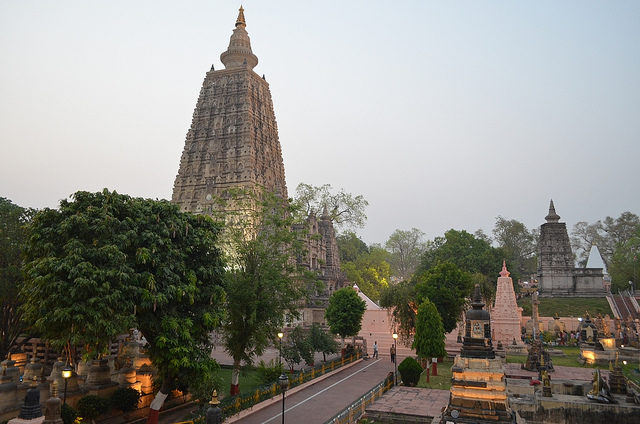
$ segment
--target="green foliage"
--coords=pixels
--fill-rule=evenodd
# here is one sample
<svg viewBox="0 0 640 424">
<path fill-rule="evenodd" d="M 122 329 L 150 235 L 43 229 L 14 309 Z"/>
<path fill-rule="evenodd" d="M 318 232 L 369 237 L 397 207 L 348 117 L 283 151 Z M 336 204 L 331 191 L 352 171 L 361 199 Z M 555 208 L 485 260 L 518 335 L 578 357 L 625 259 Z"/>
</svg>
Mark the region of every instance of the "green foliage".
<svg viewBox="0 0 640 424">
<path fill-rule="evenodd" d="M 424 240 L 425 233 L 415 227 L 410 230 L 395 230 L 386 242 L 385 247 L 390 253 L 390 263 L 393 271 L 393 275 L 402 280 L 408 279 L 416 269 L 420 262 L 420 258 L 426 247 Z"/>
<path fill-rule="evenodd" d="M 624 290 L 633 288 L 640 290 L 640 281 L 638 281 L 638 276 L 640 272 L 640 226 L 634 234 L 625 241 L 618 244 L 611 258 L 608 270 L 612 280 L 612 288 L 619 290 Z M 635 285 L 628 285 L 629 281 L 635 282 Z"/>
<path fill-rule="evenodd" d="M 5 358 L 7 354 L 25 327 L 19 305 L 18 290 L 22 280 L 21 265 L 22 267 L 21 246 L 25 239 L 23 226 L 28 223 L 34 211 L 13 204 L 10 200 L 0 197 L 0 358 Z"/>
<path fill-rule="evenodd" d="M 307 365 L 313 363 L 314 353 L 313 349 L 301 326 L 297 326 L 289 333 L 287 342 L 282 346 L 282 356 L 291 369 L 302 361 L 304 360 Z"/>
<path fill-rule="evenodd" d="M 225 304 L 228 316 L 223 325 L 223 341 L 226 350 L 232 357 L 237 371 L 243 363 L 250 364 L 256 356 L 260 356 L 268 345 L 277 343 L 276 334 L 284 325 L 286 316 L 297 317 L 299 304 L 307 296 L 307 287 L 315 285 L 317 276 L 307 271 L 292 260 L 306 254 L 304 245 L 305 233 L 292 229 L 297 208 L 273 194 L 264 192 L 256 194 L 240 191 L 230 192 L 226 204 L 235 208 L 225 216 L 227 223 L 223 240 L 223 249 L 226 254 L 228 267 L 224 277 L 224 285 L 227 296 Z"/>
<path fill-rule="evenodd" d="M 323 353 L 324 360 L 326 361 L 326 355 L 329 354 L 336 353 L 338 350 L 338 345 L 332 336 L 322 329 L 318 323 L 313 323 L 311 328 L 309 332 L 308 340 L 311 347 L 314 352 L 319 352 Z"/>
<path fill-rule="evenodd" d="M 602 297 L 596 298 L 557 298 L 539 297 L 539 315 L 549 317 L 554 316 L 557 312 L 559 316 L 578 317 L 583 316 L 587 310 L 593 316 L 599 314 L 613 316 L 613 314 L 606 298 Z M 523 307 L 523 316 L 530 316 L 532 311 L 531 304 L 531 296 L 518 298 L 518 306 Z"/>
<path fill-rule="evenodd" d="M 369 252 L 361 255 L 353 262 L 344 262 L 341 266 L 342 271 L 346 274 L 348 281 L 356 283 L 361 291 L 374 301 L 378 301 L 380 297 L 380 293 L 384 288 L 388 287 L 391 275 L 390 270 L 390 266 L 387 261 L 389 254 L 383 248 L 372 246 Z"/>
<path fill-rule="evenodd" d="M 369 249 L 366 243 L 359 238 L 355 232 L 348 231 L 342 234 L 341 234 L 336 237 L 341 262 L 354 262 L 361 255 L 369 253 Z"/>
<path fill-rule="evenodd" d="M 279 364 L 275 363 L 275 360 L 271 359 L 268 364 L 261 360 L 258 364 L 256 371 L 259 380 L 262 385 L 271 383 L 276 382 L 278 378 L 283 372 L 283 367 Z"/>
<path fill-rule="evenodd" d="M 417 361 L 412 357 L 406 357 L 398 366 L 398 371 L 400 374 L 403 382 L 406 386 L 415 387 L 419 381 L 423 369 Z"/>
<path fill-rule="evenodd" d="M 416 299 L 420 302 L 425 299 L 429 299 L 436 307 L 441 317 L 445 332 L 449 332 L 453 330 L 464 309 L 466 299 L 470 296 L 473 285 L 472 275 L 468 272 L 462 271 L 455 264 L 446 262 L 435 266 L 425 273 L 418 274 L 415 278 L 416 282 Z"/>
<path fill-rule="evenodd" d="M 322 216 L 325 206 L 330 218 L 336 228 L 363 228 L 367 218 L 364 211 L 368 203 L 362 195 L 353 196 L 342 189 L 338 192 L 334 192 L 330 184 L 325 184 L 321 186 L 315 186 L 303 183 L 301 183 L 296 187 L 295 205 L 297 206 L 296 210 L 300 212 L 296 216 L 305 218 L 312 214 L 316 216 Z"/>
<path fill-rule="evenodd" d="M 129 197 L 105 190 L 99 193 L 76 192 L 72 201 L 63 200 L 58 210 L 46 209 L 37 213 L 29 227 L 25 269 L 26 279 L 21 294 L 25 304 L 25 318 L 35 326 L 50 343 L 59 348 L 67 344 L 85 347 L 86 357 L 91 358 L 104 354 L 111 339 L 133 327 L 139 328 L 149 343 L 148 353 L 162 380 L 171 385 L 178 376 L 185 382 L 193 381 L 214 364 L 209 357 L 211 346 L 209 335 L 223 317 L 222 261 L 220 252 L 215 246 L 220 228 L 209 217 L 180 212 L 177 206 L 168 202 Z"/>
<path fill-rule="evenodd" d="M 511 276 L 515 282 L 520 278 L 528 278 L 528 276 L 536 272 L 537 264 L 537 258 L 538 230 L 528 230 L 524 224 L 514 219 L 508 220 L 501 216 L 497 216 L 493 234 L 496 242 L 504 253 L 507 266 L 511 273 Z"/>
<path fill-rule="evenodd" d="M 78 417 L 78 411 L 73 408 L 67 404 L 66 403 L 62 405 L 61 410 L 61 417 L 63 421 L 64 424 L 74 424 L 75 419 Z"/>
<path fill-rule="evenodd" d="M 108 399 L 93 395 L 89 395 L 82 398 L 78 401 L 78 411 L 79 415 L 88 420 L 94 420 L 99 416 L 105 413 L 109 410 L 110 403 Z"/>
<path fill-rule="evenodd" d="M 328 306 L 325 312 L 325 316 L 332 333 L 338 334 L 343 338 L 357 335 L 360 330 L 363 316 L 366 308 L 365 302 L 361 299 L 353 288 L 346 287 L 334 292 L 330 298 Z"/>
<path fill-rule="evenodd" d="M 121 388 L 116 389 L 110 398 L 110 404 L 113 408 L 124 412 L 128 412 L 136 409 L 138 405 L 141 396 L 140 392 L 132 388 Z"/>
<path fill-rule="evenodd" d="M 222 387 L 223 381 L 221 370 L 217 364 L 211 364 L 211 366 L 206 369 L 196 378 L 188 384 L 188 390 L 194 400 L 198 402 L 202 405 L 206 405 L 211 399 L 213 390 L 218 390 Z"/>
<path fill-rule="evenodd" d="M 415 337 L 412 347 L 420 358 L 425 358 L 442 357 L 446 355 L 445 346 L 445 334 L 440 315 L 434 304 L 426 298 L 419 307 L 417 313 Z"/>
<path fill-rule="evenodd" d="M 430 375 L 429 382 L 426 381 L 426 376 L 427 370 L 425 369 L 422 374 L 419 382 L 417 386 L 418 387 L 443 390 L 450 390 L 453 375 L 451 368 L 453 364 L 453 360 L 446 357 L 444 357 L 442 362 L 438 362 L 438 375 L 436 376 Z"/>
<path fill-rule="evenodd" d="M 411 339 L 415 331 L 417 307 L 415 303 L 416 296 L 415 291 L 415 283 L 407 281 L 402 282 L 392 285 L 382 290 L 381 294 L 380 305 L 392 311 L 392 319 L 396 330 L 400 339 L 406 341 Z"/>
</svg>

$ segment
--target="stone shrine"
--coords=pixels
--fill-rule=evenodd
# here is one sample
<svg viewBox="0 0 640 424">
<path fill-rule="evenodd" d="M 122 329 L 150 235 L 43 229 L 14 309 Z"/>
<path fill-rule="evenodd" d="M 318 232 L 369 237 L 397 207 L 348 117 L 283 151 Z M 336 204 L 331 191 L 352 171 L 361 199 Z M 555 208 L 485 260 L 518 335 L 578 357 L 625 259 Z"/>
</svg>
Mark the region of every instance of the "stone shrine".
<svg viewBox="0 0 640 424">
<path fill-rule="evenodd" d="M 461 353 L 456 357 L 452 370 L 453 375 L 449 403 L 442 416 L 441 423 L 513 423 L 512 413 L 508 405 L 504 372 L 501 358 L 496 358 L 491 339 L 491 320 L 489 311 L 483 309 L 484 305 L 481 297 L 479 285 L 476 285 L 471 310 L 467 311 L 465 321 L 465 334 Z"/>
<path fill-rule="evenodd" d="M 286 199 L 287 193 L 284 168 L 276 121 L 269 86 L 265 79 L 253 71 L 259 60 L 252 52 L 244 15 L 244 11 L 241 6 L 230 41 L 228 49 L 219 56 L 226 69 L 216 71 L 213 67 L 205 76 L 187 136 L 172 194 L 172 202 L 178 204 L 181 210 L 197 213 L 209 213 L 215 209 L 215 199 L 223 196 L 229 188 L 242 188 L 248 190 L 264 189 Z"/>
<path fill-rule="evenodd" d="M 566 223 L 559 222 L 560 216 L 556 213 L 553 200 L 551 200 L 548 214 L 545 218 L 547 223 L 541 225 L 538 249 L 538 275 L 540 295 L 546 297 L 580 296 L 587 297 L 603 296 L 606 294 L 602 268 L 576 268 L 567 230 Z"/>
<path fill-rule="evenodd" d="M 491 310 L 491 326 L 493 331 L 492 338 L 494 342 L 499 342 L 506 347 L 515 345 L 524 347 L 521 338 L 521 328 L 522 308 L 517 305 L 512 279 L 504 261 L 503 266 L 497 281 L 497 285 L 496 296 L 493 308 Z"/>
</svg>

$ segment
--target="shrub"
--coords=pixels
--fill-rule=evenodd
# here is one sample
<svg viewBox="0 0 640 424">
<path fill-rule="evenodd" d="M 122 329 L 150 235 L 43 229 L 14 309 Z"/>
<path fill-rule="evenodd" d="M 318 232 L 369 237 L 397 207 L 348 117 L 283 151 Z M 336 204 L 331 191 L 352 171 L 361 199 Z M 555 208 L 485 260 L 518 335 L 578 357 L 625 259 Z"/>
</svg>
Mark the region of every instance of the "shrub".
<svg viewBox="0 0 640 424">
<path fill-rule="evenodd" d="M 109 408 L 110 404 L 109 400 L 98 396 L 93 395 L 89 395 L 80 399 L 78 403 L 78 413 L 84 418 L 92 421 L 99 416 L 107 412 Z"/>
<path fill-rule="evenodd" d="M 136 409 L 141 395 L 138 391 L 132 388 L 118 388 L 112 395 L 110 399 L 110 403 L 112 407 L 123 412 L 128 412 Z"/>
<path fill-rule="evenodd" d="M 61 408 L 61 417 L 62 419 L 64 424 L 74 424 L 74 422 L 77 416 L 78 416 L 78 412 L 73 408 L 67 404 L 63 404 Z"/>
<path fill-rule="evenodd" d="M 418 383 L 421 374 L 423 370 L 419 363 L 415 359 L 411 357 L 406 357 L 398 366 L 398 370 L 405 385 L 413 387 Z"/>
<path fill-rule="evenodd" d="M 283 366 L 274 362 L 276 361 L 272 359 L 266 364 L 262 359 L 259 363 L 256 369 L 259 381 L 263 385 L 275 382 L 283 372 Z"/>
</svg>

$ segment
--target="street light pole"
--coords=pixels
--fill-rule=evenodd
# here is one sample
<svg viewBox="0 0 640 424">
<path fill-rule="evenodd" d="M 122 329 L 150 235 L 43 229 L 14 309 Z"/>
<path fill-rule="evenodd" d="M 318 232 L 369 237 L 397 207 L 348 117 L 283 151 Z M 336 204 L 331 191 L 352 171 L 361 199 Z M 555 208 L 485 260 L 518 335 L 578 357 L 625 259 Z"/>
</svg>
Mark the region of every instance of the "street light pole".
<svg viewBox="0 0 640 424">
<path fill-rule="evenodd" d="M 281 388 L 282 394 L 282 424 L 286 423 L 285 422 L 285 393 L 288 387 L 289 381 L 288 382 L 288 377 L 283 372 L 279 378 L 279 383 Z"/>
<path fill-rule="evenodd" d="M 67 386 L 69 378 L 72 376 L 73 369 L 67 364 L 62 370 L 62 376 L 65 382 L 64 389 L 63 401 L 63 405 L 65 405 L 66 404 Z"/>
<path fill-rule="evenodd" d="M 282 367 L 281 361 L 282 339 L 284 335 L 283 332 L 279 332 L 277 335 L 279 339 L 279 365 L 281 369 Z"/>
</svg>

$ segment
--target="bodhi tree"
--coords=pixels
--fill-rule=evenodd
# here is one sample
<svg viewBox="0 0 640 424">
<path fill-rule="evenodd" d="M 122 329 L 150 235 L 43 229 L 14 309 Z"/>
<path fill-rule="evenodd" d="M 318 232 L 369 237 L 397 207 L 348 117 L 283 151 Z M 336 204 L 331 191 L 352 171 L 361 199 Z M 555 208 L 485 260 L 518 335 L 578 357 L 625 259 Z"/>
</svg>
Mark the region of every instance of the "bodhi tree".
<svg viewBox="0 0 640 424">
<path fill-rule="evenodd" d="M 363 228 L 367 218 L 364 211 L 368 203 L 362 195 L 353 195 L 342 190 L 335 192 L 329 183 L 321 186 L 315 186 L 303 183 L 300 183 L 296 189 L 295 203 L 304 217 L 312 215 L 320 216 L 326 207 L 330 218 L 336 228 L 342 229 L 347 228 Z"/>
<path fill-rule="evenodd" d="M 363 316 L 366 309 L 366 304 L 358 295 L 356 291 L 350 287 L 346 287 L 334 292 L 329 299 L 328 307 L 325 312 L 325 317 L 332 333 L 336 334 L 341 336 L 341 347 L 344 348 L 344 341 L 345 337 L 355 337 L 360 330 Z"/>
<path fill-rule="evenodd" d="M 307 287 L 315 282 L 315 275 L 297 264 L 296 258 L 306 254 L 304 250 L 304 234 L 293 229 L 295 207 L 289 202 L 267 192 L 253 194 L 243 191 L 232 191 L 226 201 L 219 199 L 231 207 L 224 215 L 226 222 L 222 243 L 228 265 L 224 278 L 224 286 L 227 296 L 225 306 L 229 313 L 222 326 L 223 342 L 226 350 L 233 359 L 233 368 L 230 395 L 239 394 L 239 376 L 243 364 L 251 364 L 256 357 L 261 355 L 269 345 L 276 342 L 276 334 L 284 325 L 286 317 L 297 317 L 299 304 L 306 298 Z"/>
<path fill-rule="evenodd" d="M 410 278 L 420 262 L 420 258 L 426 247 L 424 240 L 425 233 L 415 227 L 410 230 L 395 230 L 391 235 L 385 244 L 385 248 L 390 252 L 390 263 L 395 276 L 402 280 Z"/>
<path fill-rule="evenodd" d="M 54 346 L 65 349 L 69 361 L 76 346 L 83 346 L 85 359 L 98 358 L 106 353 L 111 339 L 133 327 L 139 328 L 149 344 L 148 353 L 163 384 L 151 405 L 149 422 L 157 422 L 158 413 L 170 390 L 178 385 L 186 386 L 216 365 L 209 357 L 211 346 L 208 334 L 218 326 L 223 314 L 222 265 L 220 251 L 214 246 L 220 229 L 209 217 L 180 212 L 177 206 L 168 202 L 128 197 L 105 189 L 102 193 L 76 192 L 71 201 L 63 200 L 58 210 L 46 209 L 36 214 L 29 227 L 25 256 L 25 282 L 21 290 L 26 320 Z"/>
</svg>

